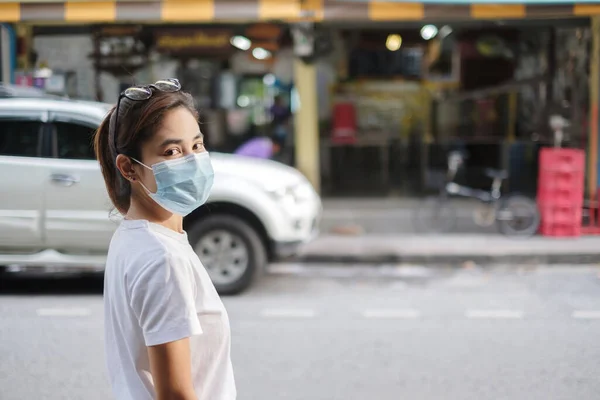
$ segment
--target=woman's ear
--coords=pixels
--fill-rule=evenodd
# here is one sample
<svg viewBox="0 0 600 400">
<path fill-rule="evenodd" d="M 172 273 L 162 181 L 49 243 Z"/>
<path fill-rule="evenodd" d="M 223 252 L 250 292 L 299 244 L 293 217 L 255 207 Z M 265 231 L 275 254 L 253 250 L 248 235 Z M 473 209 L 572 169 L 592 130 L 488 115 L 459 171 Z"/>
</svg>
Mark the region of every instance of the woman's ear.
<svg viewBox="0 0 600 400">
<path fill-rule="evenodd" d="M 126 180 L 132 181 L 137 179 L 137 175 L 135 170 L 133 164 L 132 160 L 128 157 L 121 154 L 119 154 L 116 159 L 116 165 L 119 172 Z"/>
</svg>

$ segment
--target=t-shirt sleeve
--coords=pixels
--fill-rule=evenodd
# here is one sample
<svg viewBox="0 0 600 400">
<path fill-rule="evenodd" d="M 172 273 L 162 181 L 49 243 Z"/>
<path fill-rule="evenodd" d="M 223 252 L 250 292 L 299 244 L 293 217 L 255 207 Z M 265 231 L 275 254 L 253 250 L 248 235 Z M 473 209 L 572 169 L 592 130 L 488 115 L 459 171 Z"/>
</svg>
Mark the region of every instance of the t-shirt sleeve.
<svg viewBox="0 0 600 400">
<path fill-rule="evenodd" d="M 196 290 L 190 263 L 167 254 L 150 261 L 133 279 L 129 286 L 130 296 L 130 304 L 142 330 L 146 346 L 152 346 L 171 342 L 201 334 L 202 330 L 197 315 L 195 304 L 195 294 Z"/>
</svg>

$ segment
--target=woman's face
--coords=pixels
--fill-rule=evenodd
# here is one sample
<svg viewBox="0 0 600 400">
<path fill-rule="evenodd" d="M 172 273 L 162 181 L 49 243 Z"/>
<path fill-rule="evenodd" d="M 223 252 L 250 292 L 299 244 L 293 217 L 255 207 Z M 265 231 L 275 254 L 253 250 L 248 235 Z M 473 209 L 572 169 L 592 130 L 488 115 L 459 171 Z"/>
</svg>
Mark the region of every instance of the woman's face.
<svg viewBox="0 0 600 400">
<path fill-rule="evenodd" d="M 154 164 L 167 160 L 177 159 L 191 154 L 205 152 L 203 136 L 199 129 L 199 125 L 193 114 L 183 107 L 179 107 L 168 112 L 165 116 L 161 125 L 153 137 L 142 146 L 141 153 L 141 161 L 146 165 L 150 167 Z M 152 171 L 140 165 L 136 165 L 135 167 L 142 182 L 151 192 L 156 192 L 157 187 L 155 179 Z"/>
</svg>

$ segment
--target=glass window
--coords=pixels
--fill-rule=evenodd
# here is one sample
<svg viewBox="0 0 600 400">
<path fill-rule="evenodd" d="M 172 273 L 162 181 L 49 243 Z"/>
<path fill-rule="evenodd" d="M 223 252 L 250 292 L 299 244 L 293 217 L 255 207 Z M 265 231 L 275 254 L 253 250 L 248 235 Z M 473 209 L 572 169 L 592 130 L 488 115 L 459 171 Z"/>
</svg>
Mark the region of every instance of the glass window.
<svg viewBox="0 0 600 400">
<path fill-rule="evenodd" d="M 55 122 L 56 132 L 57 158 L 69 159 L 90 160 L 95 158 L 93 147 L 93 136 L 96 129 L 89 126 L 81 124 L 68 122 Z"/>
<path fill-rule="evenodd" d="M 40 152 L 40 134 L 41 123 L 38 121 L 32 121 L 12 119 L 0 119 L 0 155 L 11 156 L 34 157 L 38 157 Z"/>
<path fill-rule="evenodd" d="M 421 76 L 423 54 L 422 50 L 413 48 L 401 49 L 397 51 L 390 51 L 386 49 L 370 48 L 356 48 L 349 52 L 349 75 L 351 78 L 372 77 L 393 77 L 420 78 Z"/>
</svg>

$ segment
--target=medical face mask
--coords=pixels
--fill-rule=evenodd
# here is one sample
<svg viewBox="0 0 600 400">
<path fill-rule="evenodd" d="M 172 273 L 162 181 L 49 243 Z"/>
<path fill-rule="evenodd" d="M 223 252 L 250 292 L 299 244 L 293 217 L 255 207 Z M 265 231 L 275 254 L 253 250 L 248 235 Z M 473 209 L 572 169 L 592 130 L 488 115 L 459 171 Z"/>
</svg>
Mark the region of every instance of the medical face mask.
<svg viewBox="0 0 600 400">
<path fill-rule="evenodd" d="M 153 193 L 140 183 L 152 199 L 159 205 L 168 211 L 182 216 L 186 216 L 206 202 L 208 198 L 214 182 L 214 173 L 208 152 L 202 152 L 171 160 L 164 161 L 154 164 L 150 167 L 133 158 L 132 159 L 146 168 L 152 170 L 156 181 L 157 191 Z"/>
</svg>

